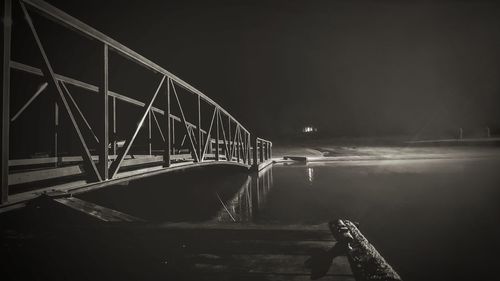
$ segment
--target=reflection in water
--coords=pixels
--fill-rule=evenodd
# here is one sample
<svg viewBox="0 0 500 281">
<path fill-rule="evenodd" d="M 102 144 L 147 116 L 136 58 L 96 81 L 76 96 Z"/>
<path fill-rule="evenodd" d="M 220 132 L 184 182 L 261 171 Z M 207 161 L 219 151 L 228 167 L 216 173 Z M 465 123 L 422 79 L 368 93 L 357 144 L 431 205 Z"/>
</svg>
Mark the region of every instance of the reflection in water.
<svg viewBox="0 0 500 281">
<path fill-rule="evenodd" d="M 314 171 L 312 167 L 310 167 L 307 169 L 308 173 L 308 180 L 311 184 L 314 180 Z"/>
<path fill-rule="evenodd" d="M 221 203 L 221 208 L 215 217 L 214 220 L 218 222 L 252 222 L 254 217 L 258 214 L 259 210 L 265 206 L 267 194 L 268 194 L 273 184 L 272 165 L 258 173 L 254 173 L 250 175 L 235 196 L 224 203 L 218 194 L 217 195 Z"/>
</svg>

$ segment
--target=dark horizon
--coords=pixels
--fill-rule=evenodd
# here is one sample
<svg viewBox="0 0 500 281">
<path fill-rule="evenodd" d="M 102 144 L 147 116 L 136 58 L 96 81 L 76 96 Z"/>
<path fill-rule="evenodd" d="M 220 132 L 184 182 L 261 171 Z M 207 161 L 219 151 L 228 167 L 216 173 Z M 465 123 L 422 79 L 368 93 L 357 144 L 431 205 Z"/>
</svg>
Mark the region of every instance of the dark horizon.
<svg viewBox="0 0 500 281">
<path fill-rule="evenodd" d="M 423 1 L 380 1 L 374 2 L 322 1 L 311 3 L 303 1 L 247 1 L 235 3 L 228 1 L 197 2 L 193 1 L 150 1 L 146 2 L 100 1 L 73 2 L 53 0 L 48 2 L 108 35 L 162 66 L 191 84 L 219 103 L 252 131 L 267 137 L 293 136 L 304 125 L 314 125 L 324 135 L 379 137 L 394 135 L 451 135 L 462 126 L 467 132 L 477 132 L 488 125 L 495 135 L 500 128 L 500 53 L 500 5 L 492 1 Z M 91 82 L 95 66 L 92 41 L 72 35 L 67 40 L 63 29 L 40 17 L 34 19 L 46 23 L 40 31 L 48 52 L 61 74 L 74 72 L 87 75 Z M 13 59 L 33 50 L 34 57 L 39 55 L 29 41 L 16 42 L 14 37 Z M 63 63 L 73 57 L 84 59 L 89 68 L 73 69 Z M 134 72 L 123 72 L 123 76 L 110 81 L 110 90 L 120 86 L 114 83 L 134 77 Z M 65 45 L 66 52 L 50 53 L 51 46 Z M 110 70 L 120 68 L 120 61 L 110 62 Z M 146 100 L 150 94 L 135 93 L 138 99 Z M 17 28 L 26 24 L 14 21 L 14 36 Z M 137 75 L 137 85 L 148 80 Z M 121 87 L 134 92 L 139 86 Z"/>
</svg>

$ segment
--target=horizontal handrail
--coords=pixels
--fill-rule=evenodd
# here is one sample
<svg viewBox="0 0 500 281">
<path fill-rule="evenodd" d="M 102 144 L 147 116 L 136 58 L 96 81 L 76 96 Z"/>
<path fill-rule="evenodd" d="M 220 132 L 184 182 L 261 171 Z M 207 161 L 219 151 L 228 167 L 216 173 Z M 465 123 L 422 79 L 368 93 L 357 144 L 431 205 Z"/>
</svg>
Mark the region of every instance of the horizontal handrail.
<svg viewBox="0 0 500 281">
<path fill-rule="evenodd" d="M 99 93 L 99 87 L 85 82 L 80 81 L 76 79 L 61 75 L 55 74 L 56 79 L 65 83 L 87 90 L 94 93 Z M 43 76 L 42 70 L 38 68 L 34 67 L 15 61 L 11 61 L 10 65 L 12 69 L 28 73 L 39 76 Z M 146 104 L 142 102 L 118 93 L 108 90 L 108 95 L 124 102 L 141 107 L 144 107 Z M 152 107 L 152 110 L 162 115 L 165 114 L 164 110 L 159 109 L 155 107 Z M 170 114 L 170 118 L 174 119 L 177 122 L 181 122 L 181 120 L 177 115 Z M 187 120 L 187 124 L 192 127 L 196 128 L 198 127 Z M 201 129 L 203 133 L 207 133 L 205 130 Z"/>
</svg>

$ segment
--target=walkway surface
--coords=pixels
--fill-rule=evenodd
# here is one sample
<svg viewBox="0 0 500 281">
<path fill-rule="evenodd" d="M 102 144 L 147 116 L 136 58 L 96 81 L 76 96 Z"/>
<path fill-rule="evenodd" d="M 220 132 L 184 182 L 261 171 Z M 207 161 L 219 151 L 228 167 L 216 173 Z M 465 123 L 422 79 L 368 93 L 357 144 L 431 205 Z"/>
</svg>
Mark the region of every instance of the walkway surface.
<svg viewBox="0 0 500 281">
<path fill-rule="evenodd" d="M 106 280 L 115 279 L 140 280 L 310 280 L 312 275 L 327 280 L 355 280 L 346 256 L 329 257 L 327 253 L 336 243 L 326 224 L 318 225 L 273 225 L 185 223 L 154 224 L 142 222 L 100 222 L 96 216 L 91 216 L 74 208 L 67 208 L 67 202 L 57 202 L 48 197 L 32 200 L 27 208 L 2 214 L 1 236 L 2 240 L 1 251 L 7 256 L 3 280 L 35 279 L 50 280 Z M 114 213 L 115 219 L 121 215 Z M 102 208 L 101 213 L 107 210 Z"/>
</svg>

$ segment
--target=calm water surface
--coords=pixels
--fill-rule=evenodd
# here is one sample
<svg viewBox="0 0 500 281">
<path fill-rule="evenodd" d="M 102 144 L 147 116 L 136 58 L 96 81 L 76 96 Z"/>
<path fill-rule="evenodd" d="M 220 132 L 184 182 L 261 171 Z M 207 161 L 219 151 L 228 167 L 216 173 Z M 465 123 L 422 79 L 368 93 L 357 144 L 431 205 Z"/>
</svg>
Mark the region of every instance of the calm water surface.
<svg viewBox="0 0 500 281">
<path fill-rule="evenodd" d="M 252 212 L 252 221 L 258 223 L 310 224 L 322 223 L 334 218 L 347 218 L 359 222 L 362 231 L 406 280 L 486 280 L 492 278 L 500 262 L 497 255 L 500 249 L 500 169 L 500 160 L 496 159 L 453 160 L 392 160 L 281 166 L 276 166 L 263 175 L 259 185 L 265 195 L 265 202 Z M 234 200 L 235 205 L 243 204 L 244 200 Z"/>
<path fill-rule="evenodd" d="M 346 218 L 360 223 L 360 229 L 402 276 L 406 280 L 490 280 L 500 264 L 497 254 L 500 250 L 500 159 L 495 158 L 477 159 L 393 160 L 373 161 L 349 161 L 333 163 L 315 163 L 295 165 L 276 165 L 258 174 L 250 175 L 236 171 L 230 176 L 222 176 L 210 171 L 187 172 L 180 175 L 166 175 L 159 181 L 170 184 L 159 184 L 158 178 L 139 181 L 126 188 L 117 187 L 80 195 L 85 199 L 141 217 L 162 222 L 177 221 L 187 221 L 246 222 L 268 224 L 320 224 L 336 218 Z"/>
</svg>

